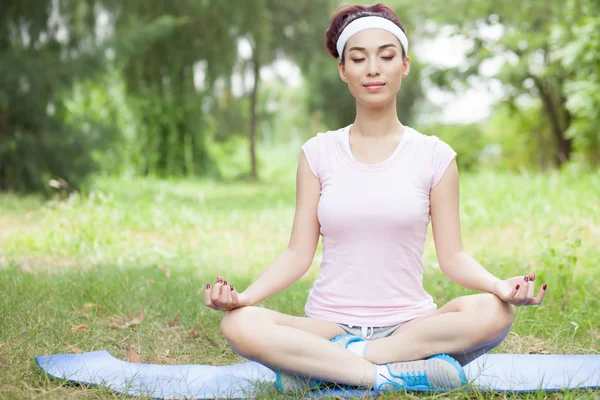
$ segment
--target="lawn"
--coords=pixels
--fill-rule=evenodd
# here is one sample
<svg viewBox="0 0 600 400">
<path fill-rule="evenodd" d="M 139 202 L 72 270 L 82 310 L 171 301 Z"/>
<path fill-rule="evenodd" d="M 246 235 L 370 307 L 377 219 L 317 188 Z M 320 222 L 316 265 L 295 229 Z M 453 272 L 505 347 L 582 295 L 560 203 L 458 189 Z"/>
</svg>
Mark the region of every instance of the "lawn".
<svg viewBox="0 0 600 400">
<path fill-rule="evenodd" d="M 132 350 L 144 363 L 197 363 L 220 365 L 243 361 L 228 348 L 218 329 L 222 314 L 204 307 L 202 298 L 204 283 L 213 282 L 217 275 L 223 275 L 241 291 L 286 247 L 289 238 L 295 199 L 293 179 L 271 184 L 218 183 L 207 181 L 186 181 L 97 179 L 86 194 L 50 201 L 35 197 L 0 196 L 0 398 L 118 398 L 108 390 L 70 385 L 46 378 L 35 366 L 34 356 L 106 349 L 120 359 L 128 359 Z M 546 175 L 481 172 L 461 176 L 461 215 L 463 238 L 467 251 L 497 276 L 509 277 L 536 270 L 539 284 L 548 282 L 548 294 L 542 307 L 520 309 L 513 330 L 496 352 L 533 353 L 600 353 L 600 296 L 600 174 L 565 172 Z M 424 256 L 426 288 L 440 305 L 457 296 L 472 293 L 451 283 L 438 269 L 430 235 Z M 320 247 L 310 272 L 289 289 L 265 302 L 265 306 L 300 316 L 311 283 L 318 273 Z M 600 391 L 551 394 L 551 398 L 599 397 Z M 472 398 L 487 397 L 475 394 L 461 396 Z"/>
</svg>

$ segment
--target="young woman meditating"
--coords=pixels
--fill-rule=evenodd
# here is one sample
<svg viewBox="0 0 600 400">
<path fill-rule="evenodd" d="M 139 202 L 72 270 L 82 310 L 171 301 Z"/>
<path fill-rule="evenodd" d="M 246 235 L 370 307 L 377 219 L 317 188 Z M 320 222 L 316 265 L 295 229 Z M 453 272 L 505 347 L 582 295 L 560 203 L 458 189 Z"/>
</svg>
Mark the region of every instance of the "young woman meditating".
<svg viewBox="0 0 600 400">
<path fill-rule="evenodd" d="M 347 7 L 334 16 L 326 33 L 327 49 L 338 61 L 339 74 L 356 100 L 356 116 L 353 123 L 340 129 L 317 134 L 303 145 L 298 167 L 296 211 L 289 244 L 256 281 L 240 294 L 230 282 L 219 276 L 214 285 L 206 284 L 205 302 L 208 307 L 226 312 L 221 324 L 223 334 L 233 349 L 246 358 L 257 361 L 276 371 L 280 389 L 292 391 L 323 382 L 373 388 L 379 391 L 420 389 L 425 390 L 449 389 L 464 386 L 466 379 L 461 367 L 500 344 L 512 326 L 516 306 L 540 305 L 546 292 L 546 285 L 534 295 L 534 272 L 504 280 L 491 274 L 463 250 L 459 219 L 459 177 L 453 149 L 435 136 L 426 135 L 401 123 L 397 116 L 396 99 L 403 80 L 409 73 L 408 41 L 402 24 L 392 10 L 381 5 Z M 484 293 L 456 298 L 438 309 L 422 284 L 422 259 L 427 230 L 430 219 L 440 268 L 455 284 Z M 304 318 L 253 306 L 288 287 L 306 273 L 312 262 L 320 235 L 323 242 L 323 257 L 319 275 L 308 296 Z"/>
</svg>

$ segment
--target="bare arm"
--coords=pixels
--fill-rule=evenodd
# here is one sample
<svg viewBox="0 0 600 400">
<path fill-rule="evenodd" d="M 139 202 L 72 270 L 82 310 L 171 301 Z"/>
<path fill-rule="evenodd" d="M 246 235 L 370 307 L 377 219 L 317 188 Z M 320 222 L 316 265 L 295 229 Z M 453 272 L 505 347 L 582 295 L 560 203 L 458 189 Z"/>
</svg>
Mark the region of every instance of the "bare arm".
<svg viewBox="0 0 600 400">
<path fill-rule="evenodd" d="M 310 267 L 315 253 L 319 237 L 319 223 L 317 217 L 317 207 L 320 195 L 320 181 L 310 170 L 305 154 L 302 152 L 299 164 L 297 174 L 296 209 L 291 236 L 288 246 L 269 266 L 257 280 L 244 292 L 248 297 L 251 303 L 255 304 L 284 290 L 305 274 Z"/>
<path fill-rule="evenodd" d="M 501 280 L 490 273 L 472 257 L 464 251 L 461 236 L 459 214 L 459 180 L 457 162 L 453 160 L 439 183 L 431 190 L 430 199 L 432 227 L 437 255 L 441 270 L 454 282 L 466 288 L 492 293 L 509 303 L 517 305 L 536 305 L 541 303 L 546 291 L 546 285 L 534 299 L 534 273 L 505 280 Z"/>
<path fill-rule="evenodd" d="M 296 184 L 296 210 L 290 239 L 287 247 L 266 269 L 255 282 L 250 285 L 244 292 L 238 294 L 222 282 L 217 282 L 212 289 L 207 285 L 205 293 L 205 303 L 209 307 L 226 311 L 243 306 L 254 305 L 284 290 L 305 274 L 310 267 L 317 247 L 320 226 L 317 217 L 317 207 L 320 195 L 320 181 L 311 171 L 303 151 L 298 166 Z"/>
<path fill-rule="evenodd" d="M 430 198 L 431 206 L 432 228 L 438 260 L 442 271 L 454 282 L 466 288 L 493 293 L 493 287 L 499 279 L 491 274 L 473 258 L 464 251 L 461 236 L 459 214 L 459 179 L 456 161 L 452 161 L 444 175 L 437 185 L 431 191 Z"/>
</svg>

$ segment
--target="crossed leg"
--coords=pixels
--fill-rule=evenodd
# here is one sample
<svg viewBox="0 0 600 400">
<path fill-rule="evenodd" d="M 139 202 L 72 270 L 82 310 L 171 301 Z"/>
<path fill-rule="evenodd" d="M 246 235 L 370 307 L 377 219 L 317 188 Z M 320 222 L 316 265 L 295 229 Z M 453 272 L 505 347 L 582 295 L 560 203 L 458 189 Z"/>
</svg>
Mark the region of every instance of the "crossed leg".
<svg viewBox="0 0 600 400">
<path fill-rule="evenodd" d="M 440 353 L 447 353 L 459 358 L 463 356 L 463 364 L 469 361 L 463 355 L 490 350 L 489 343 L 499 344 L 509 331 L 514 318 L 514 308 L 491 294 L 479 294 L 455 299 L 431 314 L 416 319 L 403 326 L 393 336 L 369 342 L 364 359 L 328 341 L 332 338 L 344 333 L 343 329 L 331 322 L 291 316 L 258 307 L 246 307 L 235 310 L 226 315 L 221 324 L 221 329 L 230 346 L 242 356 L 259 362 L 273 369 L 280 369 L 304 376 L 309 376 L 332 382 L 356 386 L 371 386 L 373 382 L 373 365 L 421 359 Z"/>
<path fill-rule="evenodd" d="M 449 354 L 463 365 L 500 344 L 511 328 L 515 315 L 514 306 L 507 304 L 492 294 L 479 294 L 456 298 L 434 312 L 425 316 L 414 319 L 397 330 L 394 335 L 370 342 L 365 355 L 366 359 L 376 364 L 385 364 L 393 362 L 417 360 L 426 358 L 432 355 L 443 353 Z"/>
<path fill-rule="evenodd" d="M 349 351 L 331 343 L 329 339 L 346 332 L 335 323 L 313 319 L 291 316 L 263 308 L 255 307 L 244 307 L 232 311 L 221 321 L 221 329 L 230 346 L 239 354 L 247 358 L 261 363 L 274 370 L 280 369 L 302 376 L 313 377 L 327 381 L 356 386 L 373 386 L 373 364 Z"/>
</svg>

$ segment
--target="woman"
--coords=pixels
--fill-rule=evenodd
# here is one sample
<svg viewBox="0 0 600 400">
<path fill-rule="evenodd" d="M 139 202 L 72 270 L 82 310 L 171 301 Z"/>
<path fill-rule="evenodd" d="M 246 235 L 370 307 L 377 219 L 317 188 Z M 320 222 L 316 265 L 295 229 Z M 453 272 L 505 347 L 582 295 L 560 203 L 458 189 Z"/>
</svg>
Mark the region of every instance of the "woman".
<svg viewBox="0 0 600 400">
<path fill-rule="evenodd" d="M 222 332 L 234 350 L 277 371 L 279 388 L 291 391 L 318 384 L 319 380 L 386 391 L 411 389 L 432 390 L 460 387 L 467 382 L 461 367 L 501 343 L 512 326 L 515 306 L 540 305 L 546 292 L 546 284 L 534 298 L 535 273 L 503 280 L 492 275 L 463 250 L 459 222 L 459 180 L 454 150 L 436 137 L 424 135 L 400 122 L 396 110 L 396 97 L 410 69 L 408 42 L 402 24 L 391 9 L 379 5 L 346 7 L 333 17 L 326 35 L 328 50 L 338 61 L 339 74 L 356 100 L 356 118 L 350 126 L 316 135 L 303 145 L 297 173 L 297 205 L 289 245 L 254 283 L 241 293 L 220 276 L 215 285 L 206 285 L 205 302 L 208 307 L 228 312 L 221 324 Z M 422 258 L 428 223 L 431 219 L 439 267 L 455 284 L 484 293 L 457 298 L 438 309 L 422 286 Z M 323 239 L 323 258 L 320 274 L 308 296 L 305 318 L 287 315 L 253 305 L 287 288 L 308 271 L 315 253 L 320 234 Z"/>
</svg>

